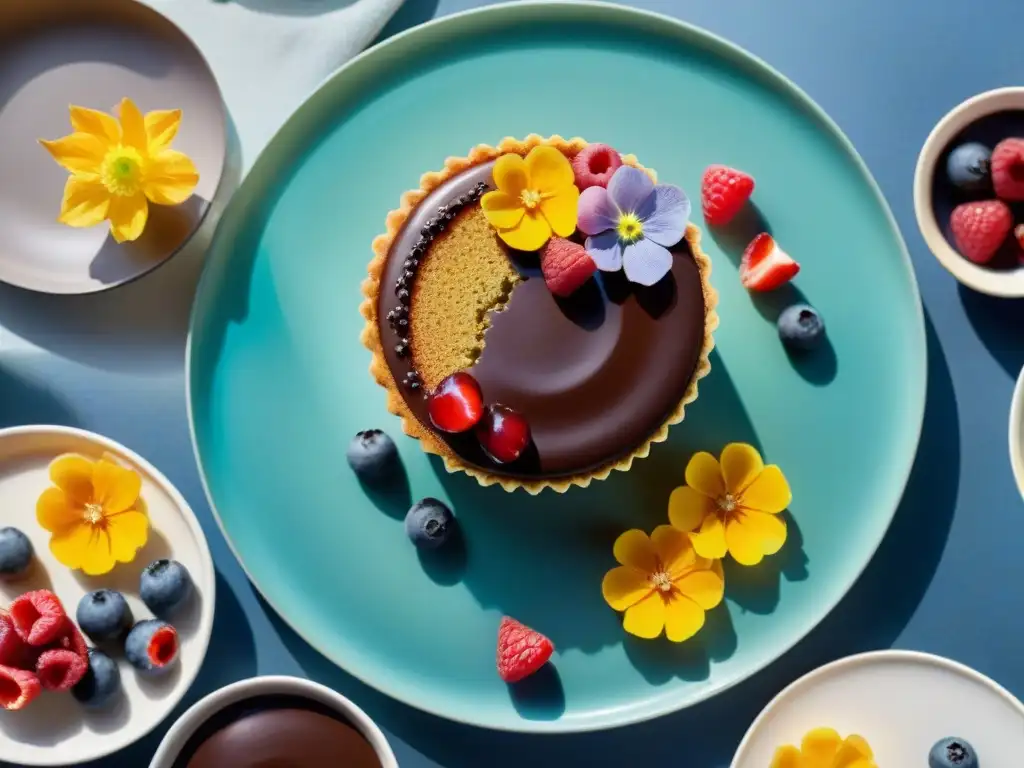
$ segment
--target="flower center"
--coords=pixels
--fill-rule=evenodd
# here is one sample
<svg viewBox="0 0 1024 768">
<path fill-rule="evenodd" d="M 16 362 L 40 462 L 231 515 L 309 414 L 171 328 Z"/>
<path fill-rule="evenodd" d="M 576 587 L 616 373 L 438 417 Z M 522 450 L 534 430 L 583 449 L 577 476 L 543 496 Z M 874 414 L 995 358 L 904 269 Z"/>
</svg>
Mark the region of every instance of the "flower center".
<svg viewBox="0 0 1024 768">
<path fill-rule="evenodd" d="M 659 571 L 651 575 L 649 580 L 654 588 L 662 592 L 669 592 L 672 587 L 672 581 L 668 573 L 663 571 Z"/>
<path fill-rule="evenodd" d="M 88 503 L 84 505 L 84 512 L 83 516 L 86 522 L 93 525 L 101 523 L 104 519 L 102 505 L 95 503 Z"/>
<path fill-rule="evenodd" d="M 520 200 L 528 210 L 533 210 L 539 205 L 542 199 L 541 193 L 535 190 L 529 189 L 524 189 L 520 195 Z"/>
<path fill-rule="evenodd" d="M 726 493 L 725 495 L 718 498 L 717 503 L 720 510 L 725 513 L 731 513 L 736 509 L 738 501 L 731 493 Z"/>
<path fill-rule="evenodd" d="M 627 244 L 632 243 L 640 239 L 643 235 L 643 226 L 641 221 L 635 213 L 625 213 L 620 216 L 616 229 L 619 239 Z"/>
<path fill-rule="evenodd" d="M 112 195 L 121 196 L 134 196 L 140 191 L 143 159 L 138 151 L 131 147 L 119 145 L 108 151 L 101 165 L 100 175 L 103 185 Z"/>
</svg>

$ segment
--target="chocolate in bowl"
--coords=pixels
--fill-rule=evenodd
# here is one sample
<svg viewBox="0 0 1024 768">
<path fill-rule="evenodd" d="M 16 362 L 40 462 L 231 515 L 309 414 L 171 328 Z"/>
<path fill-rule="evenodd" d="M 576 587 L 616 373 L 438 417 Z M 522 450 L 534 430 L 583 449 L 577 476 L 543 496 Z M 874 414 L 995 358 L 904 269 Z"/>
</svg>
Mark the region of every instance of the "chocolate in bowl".
<svg viewBox="0 0 1024 768">
<path fill-rule="evenodd" d="M 269 765 L 286 765 L 290 768 L 318 768 L 335 765 L 350 768 L 383 768 L 375 750 L 359 730 L 328 707 L 300 696 L 284 695 L 264 695 L 236 702 L 215 713 L 196 730 L 185 745 L 174 764 L 174 768 L 264 768 Z"/>
<path fill-rule="evenodd" d="M 398 768 L 398 763 L 382 732 L 365 713 L 349 700 L 325 686 L 303 679 L 284 676 L 266 676 L 240 681 L 209 694 L 184 713 L 165 736 L 150 764 L 150 768 L 267 768 L 271 766 L 309 768 L 338 765 L 353 768 Z"/>
</svg>

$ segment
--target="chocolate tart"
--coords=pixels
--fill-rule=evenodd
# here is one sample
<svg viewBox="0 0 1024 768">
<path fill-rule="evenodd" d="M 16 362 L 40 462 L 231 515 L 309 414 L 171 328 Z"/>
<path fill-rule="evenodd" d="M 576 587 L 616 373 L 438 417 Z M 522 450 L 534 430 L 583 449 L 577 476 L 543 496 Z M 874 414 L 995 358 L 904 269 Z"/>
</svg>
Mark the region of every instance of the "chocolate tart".
<svg viewBox="0 0 1024 768">
<path fill-rule="evenodd" d="M 361 341 L 373 353 L 369 372 L 387 392 L 387 409 L 401 418 L 404 432 L 419 440 L 424 450 L 441 457 L 448 472 L 463 471 L 483 485 L 499 484 L 508 491 L 521 487 L 534 494 L 548 487 L 560 492 L 630 468 L 634 460 L 648 455 L 651 445 L 665 440 L 670 426 L 683 420 L 685 407 L 697 399 L 697 382 L 710 371 L 709 357 L 717 324 L 717 294 L 709 282 L 711 263 L 700 247 L 701 231 L 690 223 L 683 238 L 673 249 L 672 271 L 652 287 L 633 285 L 619 273 L 599 272 L 566 300 L 552 295 L 540 273 L 537 255 L 512 251 L 489 229 L 478 198 L 493 185 L 490 171 L 497 157 L 510 152 L 524 156 L 537 145 L 551 145 L 571 159 L 588 145 L 584 140 L 532 135 L 521 141 L 507 137 L 495 147 L 480 144 L 466 157 L 448 158 L 442 171 L 423 174 L 419 188 L 406 192 L 386 220 L 386 233 L 375 238 L 360 310 L 366 321 Z M 530 423 L 533 443 L 517 461 L 507 464 L 494 463 L 481 449 L 472 432 L 452 436 L 434 429 L 427 413 L 426 392 L 456 370 L 468 370 L 480 384 L 486 402 L 500 402 L 522 412 Z M 630 155 L 622 155 L 622 161 L 657 177 Z"/>
</svg>

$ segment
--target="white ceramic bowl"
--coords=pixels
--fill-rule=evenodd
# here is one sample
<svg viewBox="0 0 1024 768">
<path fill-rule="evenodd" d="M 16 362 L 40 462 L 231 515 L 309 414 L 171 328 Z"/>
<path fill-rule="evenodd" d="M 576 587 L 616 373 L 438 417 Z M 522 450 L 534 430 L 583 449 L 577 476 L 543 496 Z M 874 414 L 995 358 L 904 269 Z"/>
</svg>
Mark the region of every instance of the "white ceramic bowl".
<svg viewBox="0 0 1024 768">
<path fill-rule="evenodd" d="M 342 718 L 357 728 L 375 750 L 383 768 L 398 768 L 398 763 L 384 735 L 373 721 L 353 702 L 329 688 L 306 679 L 284 676 L 266 676 L 246 679 L 217 690 L 198 702 L 185 712 L 165 736 L 148 768 L 172 768 L 180 752 L 197 729 L 212 716 L 229 705 L 254 697 L 270 695 L 289 695 L 303 697 L 333 709 Z"/>
<path fill-rule="evenodd" d="M 1024 420 L 1024 378 L 1024 369 L 1022 369 L 1015 386 L 1011 402 L 1008 431 L 1010 461 L 1013 473 L 1020 493 L 1024 498 Z"/>
<path fill-rule="evenodd" d="M 1024 297 L 1024 267 L 1010 271 L 1002 270 L 996 271 L 973 263 L 962 256 L 948 243 L 934 214 L 932 195 L 932 186 L 935 173 L 945 171 L 936 167 L 945 150 L 956 136 L 971 124 L 988 115 L 1011 110 L 1024 110 L 1024 87 L 1008 87 L 982 93 L 962 103 L 945 116 L 929 135 L 919 155 L 914 182 L 914 207 L 919 228 L 927 245 L 944 268 L 963 284 L 979 292 L 1000 297 Z"/>
<path fill-rule="evenodd" d="M 974 745 L 983 768 L 1019 768 L 1024 747 L 1024 704 L 989 678 L 963 665 L 938 656 L 910 651 L 886 650 L 847 657 L 818 668 L 791 684 L 771 701 L 752 724 L 736 752 L 730 768 L 766 768 L 779 745 L 799 744 L 805 732 L 818 727 L 833 727 L 844 737 L 856 732 L 870 742 L 878 766 L 897 768 L 925 765 L 932 745 L 944 737 L 959 737 Z"/>
</svg>

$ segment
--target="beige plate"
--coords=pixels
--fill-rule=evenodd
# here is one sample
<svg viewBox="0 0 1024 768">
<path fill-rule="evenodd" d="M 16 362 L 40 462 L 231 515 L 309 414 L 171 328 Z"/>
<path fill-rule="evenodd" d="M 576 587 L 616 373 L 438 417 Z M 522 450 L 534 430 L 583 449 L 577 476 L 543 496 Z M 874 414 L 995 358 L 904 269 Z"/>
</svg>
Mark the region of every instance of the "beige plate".
<svg viewBox="0 0 1024 768">
<path fill-rule="evenodd" d="M 96 293 L 142 276 L 175 254 L 199 226 L 221 179 L 226 159 L 227 117 L 219 89 L 206 62 L 191 40 L 165 17 L 133 0 L 32 0 L 28 2 L 0 2 L 0 183 L 0 281 L 41 292 L 64 294 Z M 127 95 L 144 111 L 181 107 L 184 117 L 174 147 L 192 156 L 201 176 L 194 196 L 179 207 L 151 206 L 150 221 L 142 237 L 134 243 L 115 244 L 106 225 L 74 230 L 56 222 L 67 175 L 36 142 L 38 138 L 55 139 L 71 132 L 67 106 L 74 104 L 109 111 Z"/>
</svg>

